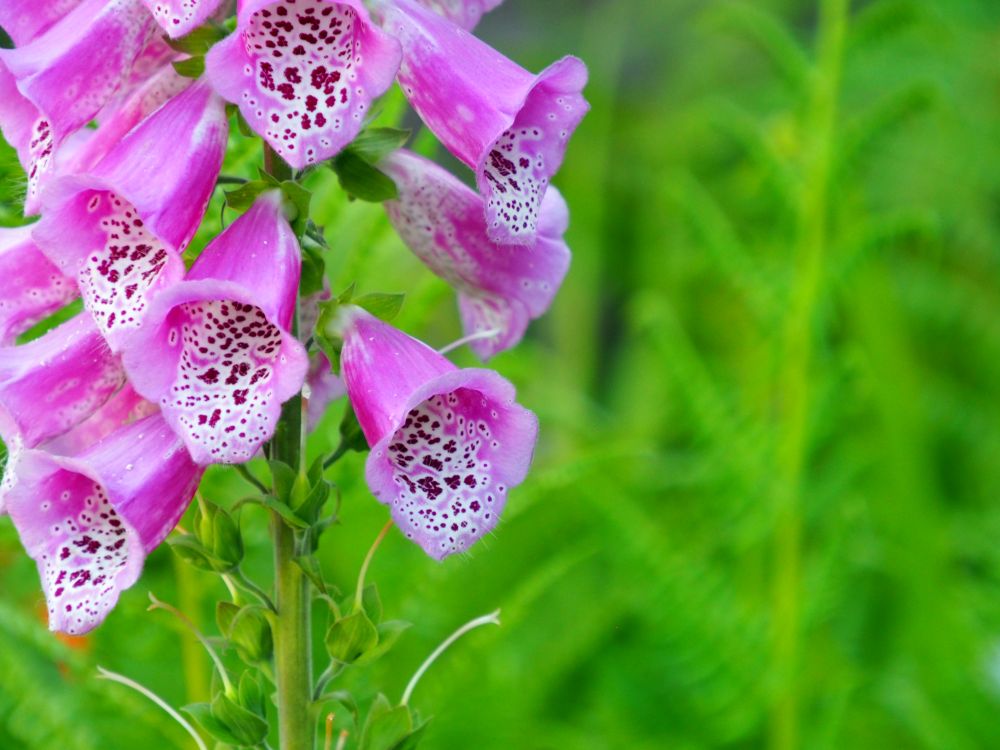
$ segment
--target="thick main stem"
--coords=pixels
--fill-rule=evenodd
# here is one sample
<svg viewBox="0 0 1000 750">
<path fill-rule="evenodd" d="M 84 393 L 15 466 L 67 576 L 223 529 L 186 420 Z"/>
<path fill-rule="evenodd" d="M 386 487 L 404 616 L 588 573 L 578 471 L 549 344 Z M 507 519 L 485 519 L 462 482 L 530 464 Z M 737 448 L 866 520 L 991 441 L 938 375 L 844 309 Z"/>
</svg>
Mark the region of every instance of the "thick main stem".
<svg viewBox="0 0 1000 750">
<path fill-rule="evenodd" d="M 280 746 L 281 750 L 314 750 L 315 732 L 310 713 L 312 694 L 311 601 L 308 579 L 295 561 L 297 554 L 294 530 L 285 523 L 277 513 L 272 513 L 270 528 L 274 549 L 276 614 L 274 628 L 274 654 Z M 300 473 L 302 462 L 301 397 L 297 396 L 285 403 L 271 446 L 270 458 L 284 462 Z M 290 179 L 293 173 L 274 151 L 265 145 L 265 171 L 280 181 Z M 293 325 L 292 335 L 297 335 L 297 320 Z"/>
<path fill-rule="evenodd" d="M 799 679 L 801 643 L 802 529 L 801 489 L 803 469 L 807 454 L 814 315 L 821 293 L 828 227 L 830 171 L 849 4 L 848 0 L 820 0 L 819 52 L 806 128 L 808 135 L 801 200 L 798 213 L 798 238 L 795 249 L 795 277 L 782 340 L 783 362 L 779 376 L 777 396 L 781 404 L 782 420 L 776 458 L 778 474 L 775 511 L 773 599 L 773 664 L 777 687 L 770 723 L 770 746 L 776 750 L 793 750 L 801 745 L 799 722 Z"/>
</svg>

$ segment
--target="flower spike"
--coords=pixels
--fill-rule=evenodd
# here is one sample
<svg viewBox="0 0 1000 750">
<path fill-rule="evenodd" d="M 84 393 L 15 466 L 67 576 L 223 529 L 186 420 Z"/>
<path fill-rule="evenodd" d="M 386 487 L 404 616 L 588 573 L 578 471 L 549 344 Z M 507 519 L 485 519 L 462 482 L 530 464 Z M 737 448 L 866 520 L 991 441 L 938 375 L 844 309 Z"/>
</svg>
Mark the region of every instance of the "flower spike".
<svg viewBox="0 0 1000 750">
<path fill-rule="evenodd" d="M 78 296 L 75 282 L 61 273 L 40 251 L 31 238 L 31 226 L 15 228 L 0 228 L 0 346 L 12 345 L 16 337 L 47 316 L 55 312 Z"/>
<path fill-rule="evenodd" d="M 206 74 L 220 95 L 238 105 L 246 121 L 291 167 L 302 168 L 326 160 L 339 152 L 358 135 L 372 100 L 385 92 L 391 85 L 401 62 L 399 44 L 373 24 L 361 0 L 245 0 L 240 7 L 237 31 L 211 49 L 206 58 Z"/>
<path fill-rule="evenodd" d="M 304 348 L 290 332 L 300 274 L 300 251 L 293 232 L 282 212 L 280 192 L 274 191 L 261 196 L 254 205 L 206 248 L 185 279 L 160 295 L 123 359 L 133 387 L 147 398 L 159 404 L 167 421 L 180 435 L 198 464 L 247 462 L 273 434 L 283 404 L 302 388 L 309 362 Z"/>
<path fill-rule="evenodd" d="M 193 496 L 202 473 L 160 415 L 152 415 L 116 431 L 90 449 L 74 457 L 58 456 L 38 450 L 25 451 L 17 461 L 17 481 L 7 495 L 7 508 L 27 552 L 36 561 L 48 605 L 50 629 L 71 634 L 86 633 L 101 623 L 116 603 L 121 593 L 137 581 L 148 553 L 160 544 L 176 525 Z"/>
<path fill-rule="evenodd" d="M 458 26 L 410 0 L 397 0 L 382 7 L 386 29 L 400 40 L 404 56 L 398 79 L 406 96 L 425 124 L 459 160 L 475 170 L 478 189 L 484 198 L 488 235 L 496 243 L 528 245 L 534 243 L 541 205 L 551 178 L 560 168 L 569 139 L 590 107 L 581 94 L 587 80 L 586 66 L 576 57 L 566 57 L 534 76 Z"/>
<path fill-rule="evenodd" d="M 228 130 L 223 103 L 204 82 L 195 83 L 163 106 L 137 127 L 88 174 L 59 177 L 45 195 L 45 213 L 33 232 L 34 240 L 63 273 L 77 277 L 86 308 L 94 317 L 113 350 L 118 352 L 140 324 L 154 295 L 184 275 L 180 254 L 197 230 L 212 193 L 221 166 Z"/>
<path fill-rule="evenodd" d="M 379 166 L 394 179 L 399 193 L 397 200 L 386 202 L 385 207 L 392 223 L 406 244 L 433 272 L 453 285 L 459 296 L 459 305 L 466 336 L 497 329 L 496 336 L 470 342 L 472 348 L 483 360 L 515 346 L 522 338 L 530 320 L 538 318 L 547 311 L 565 276 L 570 262 L 570 252 L 563 239 L 568 223 L 568 209 L 556 188 L 550 188 L 542 201 L 536 239 L 529 247 L 495 244 L 488 238 L 481 197 L 444 169 L 408 151 L 400 150 L 383 160 Z"/>
<path fill-rule="evenodd" d="M 516 403 L 514 386 L 492 370 L 459 369 L 424 344 L 382 322 L 356 306 L 341 310 L 340 322 L 343 339 L 341 370 L 348 394 L 371 450 L 366 466 L 366 480 L 375 497 L 390 507 L 396 524 L 429 555 L 437 560 L 467 549 L 494 528 L 506 502 L 508 490 L 524 480 L 532 458 L 538 430 L 536 416 Z"/>
<path fill-rule="evenodd" d="M 16 47 L 24 46 L 49 28 L 62 17 L 82 2 L 82 0 L 3 0 L 0 4 L 0 27 L 6 31 Z"/>
</svg>

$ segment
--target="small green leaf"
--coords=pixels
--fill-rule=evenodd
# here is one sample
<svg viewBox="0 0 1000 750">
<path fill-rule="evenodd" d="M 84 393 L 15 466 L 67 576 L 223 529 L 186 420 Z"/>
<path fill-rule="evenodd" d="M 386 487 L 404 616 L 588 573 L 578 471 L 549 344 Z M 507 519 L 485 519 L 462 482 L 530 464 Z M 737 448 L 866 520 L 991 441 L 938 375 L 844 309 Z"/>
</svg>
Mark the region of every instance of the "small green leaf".
<svg viewBox="0 0 1000 750">
<path fill-rule="evenodd" d="M 291 180 L 280 183 L 287 216 L 296 233 L 300 237 L 304 234 L 309 217 L 312 193 L 301 185 Z"/>
<path fill-rule="evenodd" d="M 342 188 L 350 195 L 358 199 L 369 202 L 381 202 L 398 198 L 398 192 L 394 182 L 386 175 L 352 151 L 346 149 L 332 161 L 332 167 L 338 177 Z"/>
<path fill-rule="evenodd" d="M 401 309 L 405 298 L 405 294 L 379 293 L 370 293 L 357 298 L 352 302 L 383 321 L 389 322 L 397 316 Z"/>
<path fill-rule="evenodd" d="M 267 462 L 270 468 L 272 477 L 272 486 L 275 497 L 280 501 L 286 503 L 290 501 L 292 492 L 297 478 L 297 472 L 287 464 L 278 460 L 272 460 Z"/>
<path fill-rule="evenodd" d="M 213 699 L 211 705 L 212 715 L 221 723 L 226 726 L 236 740 L 235 744 L 245 746 L 255 746 L 264 741 L 268 733 L 268 723 L 255 713 L 241 706 L 229 698 L 223 693 L 219 693 Z"/>
<path fill-rule="evenodd" d="M 167 541 L 173 551 L 184 560 L 198 569 L 209 571 L 214 571 L 214 567 L 204 546 L 191 533 L 178 536 L 171 536 Z"/>
<path fill-rule="evenodd" d="M 166 39 L 167 44 L 173 49 L 179 52 L 191 55 L 203 55 L 215 44 L 226 36 L 224 30 L 211 24 L 205 24 L 193 30 L 179 39 Z"/>
<path fill-rule="evenodd" d="M 260 504 L 276 513 L 291 527 L 295 529 L 304 530 L 309 528 L 309 523 L 296 514 L 288 505 L 270 496 L 264 496 L 259 499 Z"/>
<path fill-rule="evenodd" d="M 254 180 L 246 183 L 235 190 L 225 192 L 227 205 L 237 210 L 242 211 L 249 209 L 257 198 L 263 193 L 274 188 L 272 185 L 263 180 Z"/>
<path fill-rule="evenodd" d="M 361 750 L 393 750 L 413 733 L 413 723 L 409 708 L 405 706 L 392 706 L 384 695 L 378 694 L 370 710 L 363 729 L 359 746 Z"/>
<path fill-rule="evenodd" d="M 269 660 L 273 651 L 273 640 L 270 624 L 264 608 L 256 604 L 242 608 L 232 621 L 228 634 L 228 638 L 243 661 L 252 666 Z"/>
<path fill-rule="evenodd" d="M 375 626 L 364 611 L 358 611 L 336 621 L 330 628 L 326 637 L 326 644 L 328 652 L 333 659 L 341 663 L 350 664 L 354 662 L 368 651 L 375 647 L 378 642 L 378 633 Z"/>
<path fill-rule="evenodd" d="M 349 145 L 348 150 L 356 154 L 370 164 L 377 164 L 383 157 L 405 145 L 412 131 L 392 128 L 384 127 L 382 128 L 372 128 L 364 131 Z"/>
<path fill-rule="evenodd" d="M 240 606 L 231 602 L 223 601 L 219 601 L 216 607 L 216 621 L 220 631 L 224 635 L 228 636 L 229 630 L 235 617 L 239 612 L 241 608 Z"/>
<path fill-rule="evenodd" d="M 318 520 L 323 507 L 330 495 L 333 486 L 325 480 L 321 480 L 312 487 L 305 499 L 301 504 L 294 509 L 298 515 L 308 522 L 312 523 Z"/>
<path fill-rule="evenodd" d="M 326 583 L 319 563 L 315 556 L 310 554 L 301 556 L 294 558 L 294 562 L 305 574 L 316 587 L 319 592 L 323 594 L 327 593 Z"/>
<path fill-rule="evenodd" d="M 225 509 L 216 506 L 212 521 L 213 529 L 213 535 L 211 551 L 221 567 L 215 568 L 220 572 L 227 572 L 238 566 L 243 561 L 244 551 L 242 537 L 237 523 Z"/>
<path fill-rule="evenodd" d="M 356 664 L 361 665 L 373 663 L 389 652 L 406 630 L 411 627 L 411 623 L 400 620 L 391 620 L 380 624 L 377 628 L 379 639 L 378 645 L 367 652 L 357 660 Z"/>
<path fill-rule="evenodd" d="M 319 312 L 314 335 L 316 341 L 330 362 L 334 373 L 339 373 L 340 354 L 343 342 L 338 330 L 337 320 L 340 307 L 346 303 L 342 301 L 345 294 L 353 294 L 353 285 L 349 290 L 336 299 L 324 301 L 318 304 Z"/>
<path fill-rule="evenodd" d="M 266 718 L 266 694 L 264 686 L 258 673 L 252 670 L 246 670 L 240 678 L 238 690 L 239 702 L 241 706 L 263 718 Z"/>
<path fill-rule="evenodd" d="M 172 64 L 176 72 L 181 76 L 189 78 L 197 79 L 203 74 L 205 67 L 204 57 L 200 56 L 195 56 L 184 60 L 177 61 Z"/>
<path fill-rule="evenodd" d="M 320 697 L 317 703 L 321 704 L 332 701 L 339 703 L 346 708 L 353 716 L 355 725 L 359 718 L 359 708 L 357 703 L 352 694 L 346 690 L 337 690 L 326 693 Z"/>
<path fill-rule="evenodd" d="M 302 259 L 300 283 L 300 296 L 305 297 L 323 291 L 325 278 L 325 261 L 321 253 L 310 244 L 302 243 Z M 311 332 L 302 332 L 307 335 Z"/>
</svg>

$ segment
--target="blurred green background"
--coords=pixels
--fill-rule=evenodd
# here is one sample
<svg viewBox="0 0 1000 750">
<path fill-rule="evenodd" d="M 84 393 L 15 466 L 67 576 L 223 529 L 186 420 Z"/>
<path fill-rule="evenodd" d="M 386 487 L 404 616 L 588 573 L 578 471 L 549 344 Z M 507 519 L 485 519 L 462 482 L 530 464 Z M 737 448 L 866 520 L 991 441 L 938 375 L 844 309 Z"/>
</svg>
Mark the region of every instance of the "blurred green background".
<svg viewBox="0 0 1000 750">
<path fill-rule="evenodd" d="M 468 554 L 437 565 L 393 531 L 371 565 L 387 615 L 415 623 L 387 658 L 340 680 L 366 701 L 380 688 L 396 699 L 422 658 L 461 622 L 500 606 L 504 626 L 475 632 L 446 655 L 422 681 L 412 704 L 434 718 L 423 746 L 429 750 L 737 748 L 1000 748 L 1000 4 L 992 0 L 761 1 L 657 0 L 509 0 L 480 26 L 480 36 L 533 70 L 570 51 L 588 61 L 592 111 L 576 135 L 557 183 L 571 205 L 574 265 L 551 316 L 535 325 L 523 346 L 491 363 L 518 384 L 521 402 L 539 413 L 543 431 L 534 471 L 515 493 L 498 531 Z M 164 547 L 150 557 L 144 577 L 93 636 L 67 644 L 46 633 L 36 575 L 5 518 L 0 526 L 0 749 L 108 750 L 190 746 L 190 740 L 144 699 L 92 678 L 97 663 L 146 683 L 177 706 L 206 697 L 208 660 L 165 612 L 145 613 L 148 591 L 177 604 L 214 634 L 213 602 L 226 594 L 214 578 L 185 567 Z M 314 219 L 327 225 L 332 286 L 408 292 L 399 325 L 439 347 L 460 335 L 452 293 L 400 246 L 379 206 L 347 202 L 327 177 L 315 177 Z M 321 557 L 328 577 L 348 592 L 366 550 L 388 515 L 360 481 L 362 458 L 354 455 L 331 472 L 344 491 L 343 522 L 324 536 Z M 3 151 L 0 219 L 16 224 L 23 178 L 8 148 Z M 262 515 L 244 517 L 253 571 L 267 581 L 267 539 Z M 221 503 L 246 493 L 237 478 L 221 470 L 209 473 L 205 495 Z M 226 171 L 248 174 L 260 151 L 237 142 Z M 336 405 L 313 441 L 313 450 L 331 446 L 342 407 Z M 205 238 L 218 229 L 219 199 L 206 219 Z"/>
</svg>

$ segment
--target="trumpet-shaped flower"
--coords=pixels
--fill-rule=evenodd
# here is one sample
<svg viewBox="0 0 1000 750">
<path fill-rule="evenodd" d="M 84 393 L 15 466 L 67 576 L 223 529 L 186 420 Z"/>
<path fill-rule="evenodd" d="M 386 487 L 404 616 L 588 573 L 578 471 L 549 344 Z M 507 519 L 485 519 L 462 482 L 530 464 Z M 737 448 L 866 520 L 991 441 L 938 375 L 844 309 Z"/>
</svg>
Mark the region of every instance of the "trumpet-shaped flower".
<svg viewBox="0 0 1000 750">
<path fill-rule="evenodd" d="M 436 559 L 465 550 L 495 527 L 510 488 L 525 480 L 537 437 L 537 418 L 515 402 L 515 387 L 495 372 L 479 369 L 459 369 L 434 350 L 355 307 L 344 307 L 340 319 L 342 336 L 341 371 L 350 399 L 371 450 L 366 467 L 366 480 L 375 497 L 391 508 L 393 518 L 402 531 Z"/>
<path fill-rule="evenodd" d="M 390 88 L 400 63 L 399 44 L 373 24 L 361 0 L 245 0 L 240 7 L 237 31 L 211 49 L 206 58 L 206 74 L 220 95 L 238 105 L 246 121 L 293 167 L 302 168 L 330 158 L 351 142 L 359 132 L 372 100 Z"/>
<path fill-rule="evenodd" d="M 31 238 L 31 226 L 16 228 L 0 228 L 0 346 L 6 346 L 13 343 L 16 337 L 44 318 L 62 307 L 78 295 L 75 282 L 61 273 L 40 251 Z"/>
<path fill-rule="evenodd" d="M 81 314 L 31 342 L 18 346 L 0 348 L 0 434 L 7 443 L 15 437 L 26 447 L 34 447 L 66 432 L 87 418 L 119 389 L 125 378 L 119 359 L 111 353 L 89 316 Z"/>
<path fill-rule="evenodd" d="M 382 6 L 386 29 L 399 39 L 404 53 L 399 78 L 403 91 L 424 122 L 455 156 L 475 171 L 478 189 L 484 198 L 488 235 L 496 243 L 531 245 L 534 241 L 543 199 L 551 178 L 561 166 L 568 140 L 590 107 L 581 94 L 587 79 L 587 69 L 579 59 L 567 56 L 535 76 L 445 18 L 409 0 L 395 0 Z"/>
<path fill-rule="evenodd" d="M 467 30 L 472 30 L 479 22 L 483 15 L 499 6 L 504 0 L 418 0 L 421 4 L 450 19 L 455 23 Z"/>
<path fill-rule="evenodd" d="M 137 581 L 148 553 L 158 546 L 176 525 L 193 496 L 203 471 L 191 461 L 183 446 L 160 415 L 153 415 L 119 429 L 81 454 L 70 457 L 29 449 L 18 457 L 16 481 L 6 494 L 7 508 L 27 552 L 36 561 L 48 607 L 50 629 L 73 634 L 85 633 L 101 623 L 123 592 Z"/>
<path fill-rule="evenodd" d="M 219 7 L 221 0 L 142 0 L 161 27 L 171 38 L 179 38 L 184 36 L 206 21 Z"/>
<path fill-rule="evenodd" d="M 439 166 L 407 151 L 397 151 L 382 161 L 380 167 L 395 180 L 399 199 L 385 203 L 389 218 L 405 243 L 433 272 L 453 285 L 457 292 L 464 331 L 468 335 L 494 330 L 498 333 L 489 338 L 472 341 L 470 345 L 479 356 L 485 359 L 514 346 L 521 340 L 530 321 L 543 315 L 552 303 L 569 267 L 570 252 L 563 239 L 568 223 L 568 209 L 555 187 L 548 190 L 541 204 L 537 235 L 531 246 L 499 245 L 488 239 L 482 197 Z"/>
<path fill-rule="evenodd" d="M 124 353 L 124 363 L 135 390 L 160 406 L 166 419 L 184 441 L 198 464 L 246 462 L 273 435 L 282 404 L 302 388 L 309 361 L 303 345 L 290 333 L 300 275 L 300 251 L 293 232 L 282 212 L 280 192 L 264 194 L 253 206 L 205 249 L 184 280 L 159 295 L 137 336 Z"/>
<path fill-rule="evenodd" d="M 55 153 L 63 141 L 93 118 L 126 81 L 136 59 L 146 46 L 154 26 L 152 19 L 139 0 L 85 0 L 25 45 L 9 50 L 0 50 L 0 121 L 5 137 L 15 148 L 28 175 L 28 197 L 25 210 L 30 214 L 37 210 L 41 189 L 54 164 Z M 42 3 L 43 10 L 50 10 L 49 4 Z"/>
<path fill-rule="evenodd" d="M 215 185 L 224 153 L 228 129 L 223 104 L 205 83 L 199 81 L 175 97 L 139 125 L 92 170 L 82 175 L 59 177 L 45 194 L 45 213 L 32 234 L 41 249 L 66 274 L 77 278 L 84 304 L 116 353 L 139 326 L 154 295 L 184 275 L 180 254 L 198 228 Z"/>
</svg>

